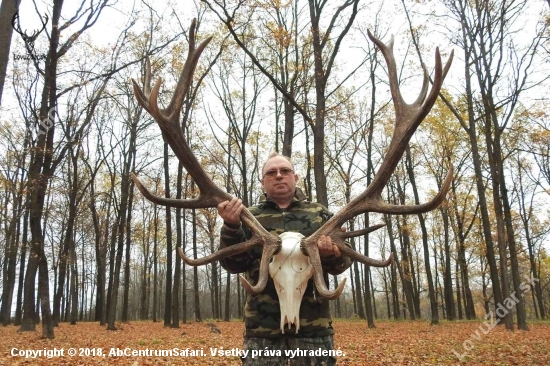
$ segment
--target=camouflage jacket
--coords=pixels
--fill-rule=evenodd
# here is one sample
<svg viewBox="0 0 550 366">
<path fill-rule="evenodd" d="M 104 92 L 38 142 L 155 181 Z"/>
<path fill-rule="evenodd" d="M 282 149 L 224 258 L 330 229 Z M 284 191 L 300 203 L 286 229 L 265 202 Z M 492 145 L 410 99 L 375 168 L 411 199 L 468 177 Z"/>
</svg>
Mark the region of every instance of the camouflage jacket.
<svg viewBox="0 0 550 366">
<path fill-rule="evenodd" d="M 280 309 L 277 295 L 273 280 L 270 276 L 265 289 L 261 294 L 255 295 L 248 294 L 245 307 L 245 337 L 274 338 L 286 336 L 293 337 L 319 337 L 333 334 L 332 321 L 329 309 L 329 300 L 323 299 L 318 296 L 314 288 L 313 279 L 309 280 L 300 308 L 300 330 L 296 335 L 294 325 L 282 334 L 280 327 Z M 251 212 L 268 232 L 278 235 L 286 231 L 294 231 L 309 236 L 325 223 L 332 215 L 325 207 L 317 203 L 308 202 L 301 190 L 297 189 L 294 199 L 287 209 L 281 209 L 272 201 L 264 197 L 259 204 L 250 208 Z M 222 266 L 231 273 L 241 273 L 246 272 L 247 279 L 254 285 L 258 279 L 262 248 L 258 247 L 250 251 L 220 260 Z M 339 257 L 330 256 L 321 258 L 326 283 L 328 284 L 328 273 L 335 275 L 342 273 L 351 265 L 351 260 L 343 255 Z M 242 226 L 235 230 L 224 224 L 221 231 L 220 248 L 243 242 L 251 236 L 247 228 Z"/>
</svg>

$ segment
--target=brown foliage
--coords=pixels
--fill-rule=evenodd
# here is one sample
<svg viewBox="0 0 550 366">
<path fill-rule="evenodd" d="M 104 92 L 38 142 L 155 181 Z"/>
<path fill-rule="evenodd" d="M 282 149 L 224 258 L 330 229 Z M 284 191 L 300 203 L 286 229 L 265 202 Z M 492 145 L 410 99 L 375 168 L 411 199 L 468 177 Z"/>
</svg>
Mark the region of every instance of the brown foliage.
<svg viewBox="0 0 550 366">
<path fill-rule="evenodd" d="M 211 356 L 210 349 L 218 348 L 227 351 L 242 348 L 243 322 L 217 322 L 211 325 L 202 323 L 184 324 L 178 329 L 163 327 L 162 323 L 134 322 L 119 325 L 119 331 L 109 331 L 95 323 L 80 323 L 75 326 L 63 323 L 56 330 L 56 340 L 40 339 L 40 332 L 17 333 L 17 327 L 0 327 L 0 365 L 26 364 L 31 365 L 98 365 L 102 364 L 141 365 L 171 364 L 200 365 L 241 365 L 237 355 Z M 550 365 L 550 349 L 547 344 L 550 337 L 550 324 L 530 324 L 531 331 L 508 332 L 502 327 L 496 327 L 485 334 L 481 330 L 482 322 L 445 322 L 438 326 L 431 326 L 426 322 L 378 322 L 376 329 L 368 329 L 364 321 L 338 320 L 334 322 L 336 334 L 335 345 L 345 354 L 338 358 L 338 365 L 393 365 L 397 364 L 412 365 L 454 365 L 458 364 L 479 365 Z M 118 349 L 122 350 L 165 350 L 178 349 L 203 350 L 205 356 L 129 356 L 109 357 L 109 351 Z M 44 355 L 32 358 L 10 356 L 13 348 L 24 350 L 64 349 L 64 356 L 47 359 Z M 87 352 L 90 356 L 67 356 L 69 348 L 76 349 L 77 354 Z M 97 355 L 97 348 L 101 348 L 103 356 Z M 219 329 L 220 333 L 212 332 L 213 328 Z M 462 361 L 456 355 L 465 355 Z M 463 349 L 463 344 L 471 350 Z"/>
</svg>

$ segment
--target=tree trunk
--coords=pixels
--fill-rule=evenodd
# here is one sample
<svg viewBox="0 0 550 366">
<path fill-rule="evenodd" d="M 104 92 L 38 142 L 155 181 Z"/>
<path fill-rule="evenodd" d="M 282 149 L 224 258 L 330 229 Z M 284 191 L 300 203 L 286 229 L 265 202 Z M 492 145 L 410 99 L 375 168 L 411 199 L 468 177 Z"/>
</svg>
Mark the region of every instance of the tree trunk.
<svg viewBox="0 0 550 366">
<path fill-rule="evenodd" d="M 182 284 L 182 299 L 181 297 L 182 305 L 182 321 L 184 324 L 187 323 L 187 297 L 186 274 L 186 266 L 185 262 L 182 262 L 182 276 L 181 280 Z M 188 231 L 185 229 L 187 228 L 186 221 L 186 215 L 187 211 L 184 209 L 182 219 L 184 224 L 183 229 L 182 251 L 186 251 L 186 244 L 188 236 Z M 187 192 L 187 180 L 186 178 L 185 188 L 185 192 Z"/>
<path fill-rule="evenodd" d="M 361 284 L 358 263 L 354 261 L 353 266 L 353 275 L 354 279 L 353 284 L 354 294 L 354 299 L 356 307 L 356 313 L 360 319 L 365 319 L 365 314 L 363 304 L 363 298 L 361 288 Z M 351 245 L 354 250 L 356 250 L 355 238 L 350 238 L 349 240 Z M 355 224 L 353 220 L 350 223 L 350 231 L 354 230 Z"/>
<path fill-rule="evenodd" d="M 402 227 L 407 225 L 405 217 L 404 219 L 403 226 L 401 226 L 400 231 L 402 232 L 401 237 L 401 251 L 403 272 L 403 276 L 402 280 L 403 290 L 406 300 L 409 313 L 411 320 L 416 320 L 416 310 L 414 298 L 414 288 L 412 280 L 413 276 L 411 266 L 412 262 L 410 256 L 410 242 L 409 237 L 407 231 Z M 397 220 L 398 226 L 399 228 L 399 220 Z"/>
<path fill-rule="evenodd" d="M 231 283 L 231 275 L 228 271 L 226 274 L 226 287 L 225 294 L 226 292 L 225 300 L 224 317 L 224 321 L 229 321 L 231 320 L 230 307 L 230 303 Z"/>
<path fill-rule="evenodd" d="M 131 234 L 131 230 L 133 206 L 133 197 L 134 199 L 133 191 L 134 185 L 132 180 L 129 180 L 128 193 L 128 200 L 127 215 L 125 233 L 125 240 L 126 244 L 125 249 L 124 283 L 123 305 L 122 310 L 122 315 L 121 322 L 128 322 L 129 318 L 128 314 L 129 310 L 129 294 L 131 282 L 130 277 L 131 245 L 132 238 Z M 133 157 L 135 150 L 129 151 L 129 155 L 132 168 L 128 171 L 135 171 L 135 158 Z"/>
<path fill-rule="evenodd" d="M 370 266 L 365 265 L 364 268 L 365 300 L 366 315 L 368 328 L 375 328 L 374 320 L 373 307 L 373 303 L 371 300 L 372 296 L 371 292 L 370 271 Z M 369 238 L 367 233 L 364 237 L 364 252 L 365 256 L 369 257 Z M 368 212 L 364 215 L 365 221 L 365 227 L 369 227 L 370 224 Z"/>
<path fill-rule="evenodd" d="M 94 319 L 95 321 L 99 321 L 101 326 L 105 326 L 106 316 L 105 306 L 106 304 L 105 294 L 106 272 L 107 267 L 106 265 L 107 245 L 109 238 L 109 227 L 107 219 L 104 222 L 104 228 L 102 233 L 100 219 L 96 207 L 95 183 L 92 179 L 90 186 L 90 202 L 88 206 L 91 212 L 95 236 L 94 240 L 95 242 L 96 268 L 97 273 L 96 290 L 96 303 Z M 109 216 L 110 212 L 110 202 L 107 211 L 107 217 Z"/>
<path fill-rule="evenodd" d="M 193 268 L 194 277 L 193 279 L 194 297 L 194 301 L 195 321 L 200 322 L 202 321 L 200 305 L 200 293 L 198 275 L 198 269 L 195 265 Z M 193 236 L 192 240 L 193 244 L 193 258 L 197 260 L 197 236 L 196 213 L 196 209 L 192 208 L 192 222 L 193 230 L 192 228 Z"/>
<path fill-rule="evenodd" d="M 67 224 L 61 250 L 59 254 L 59 274 L 56 292 L 54 296 L 53 321 L 55 326 L 57 326 L 60 320 L 61 304 L 61 299 L 63 295 L 63 290 L 65 286 L 65 278 L 69 267 L 71 266 L 69 258 L 72 254 L 75 244 L 73 239 L 75 229 L 74 229 L 77 212 L 77 196 L 79 188 L 78 181 L 79 174 L 78 171 L 78 148 L 76 155 L 71 146 L 69 149 L 68 176 L 69 194 L 69 202 Z"/>
<path fill-rule="evenodd" d="M 181 265 L 182 261 L 178 254 L 175 257 L 175 267 L 172 296 L 172 321 L 171 328 L 179 328 L 180 316 L 180 299 L 179 292 L 181 284 Z M 183 239 L 182 218 L 182 209 L 177 207 L 176 212 L 176 252 L 182 248 Z M 182 196 L 183 165 L 182 167 L 181 161 L 178 165 L 177 177 L 176 198 L 181 200 Z"/>
<path fill-rule="evenodd" d="M 121 198 L 123 202 L 119 211 L 116 236 L 118 239 L 112 243 L 116 245 L 116 255 L 114 255 L 114 268 L 112 272 L 113 279 L 112 279 L 110 287 L 110 297 L 107 312 L 107 330 L 117 330 L 115 325 L 117 304 L 118 300 L 118 294 L 122 261 L 122 257 L 124 249 L 124 234 L 126 210 L 127 191 L 123 190 Z M 112 254 L 111 258 L 113 258 Z"/>
<path fill-rule="evenodd" d="M 521 288 L 520 271 L 518 260 L 518 256 L 514 234 L 515 233 L 512 221 L 511 210 L 508 199 L 508 194 L 504 176 L 501 174 L 501 182 L 500 186 L 501 190 L 501 194 L 503 201 L 504 216 L 506 227 L 507 239 L 510 253 L 513 287 L 516 295 L 522 294 L 516 297 L 518 301 L 514 300 L 516 303 L 516 313 L 518 324 L 518 329 L 527 331 L 529 328 L 527 324 L 527 321 L 525 305 L 525 297 L 523 296 L 523 289 Z M 500 167 L 503 169 L 502 159 L 500 159 Z"/>
<path fill-rule="evenodd" d="M 325 124 L 326 102 L 326 86 L 332 70 L 332 60 L 326 63 L 323 55 L 326 44 L 324 37 L 331 33 L 331 27 L 321 32 L 320 27 L 321 14 L 323 9 L 315 0 L 308 0 L 311 25 L 312 43 L 314 58 L 314 69 L 315 91 L 316 99 L 314 125 L 312 124 L 314 143 L 313 166 L 314 164 L 316 195 L 318 202 L 328 208 L 328 195 L 326 181 L 326 176 L 324 159 L 325 155 Z M 347 6 L 352 6 L 352 13 L 346 18 L 347 23 L 343 31 L 337 38 L 338 40 L 331 56 L 335 57 L 338 51 L 339 42 L 344 38 L 353 23 L 358 10 L 358 0 L 346 1 L 339 9 L 344 10 Z"/>
<path fill-rule="evenodd" d="M 78 277 L 77 258 L 75 249 L 73 244 L 73 248 L 71 248 L 70 257 L 70 268 L 71 272 L 70 287 L 71 300 L 70 325 L 76 325 L 78 317 L 78 303 L 79 305 L 78 296 L 78 288 L 80 287 L 78 283 Z M 74 236 L 72 240 L 74 244 Z M 84 291 L 83 289 L 80 291 Z"/>
<path fill-rule="evenodd" d="M 414 307 L 412 299 L 412 291 L 410 288 L 410 278 L 406 278 L 406 271 L 403 267 L 408 265 L 408 260 L 405 259 L 399 260 L 399 256 L 396 249 L 395 240 L 392 223 L 390 215 L 385 215 L 385 221 L 387 224 L 388 235 L 390 243 L 390 247 L 393 254 L 394 261 L 393 262 L 398 272 L 403 288 L 403 295 L 406 299 L 406 303 L 413 320 L 414 318 Z M 397 281 L 397 277 L 394 270 L 392 277 L 392 288 L 394 299 L 394 318 L 399 319 L 401 315 L 399 304 L 400 300 L 399 297 Z M 399 232 L 400 230 L 399 220 L 395 220 L 397 224 Z"/>
<path fill-rule="evenodd" d="M 282 154 L 288 157 L 292 157 L 292 147 L 294 135 L 294 107 L 291 103 L 287 98 L 283 96 L 283 104 L 285 120 L 285 125 L 283 137 L 283 145 Z M 293 93 L 291 91 L 291 96 Z"/>
<path fill-rule="evenodd" d="M 28 220 L 29 214 L 26 208 L 23 221 L 23 230 L 22 245 L 20 259 L 19 277 L 18 286 L 18 291 L 17 296 L 16 307 L 15 320 L 14 325 L 19 326 L 22 324 L 22 317 L 23 295 L 23 285 L 25 277 L 25 264 L 27 248 L 28 243 L 27 240 Z"/>
<path fill-rule="evenodd" d="M 57 50 L 59 45 L 60 33 L 58 25 L 63 2 L 55 0 L 53 5 L 52 28 L 47 59 L 46 58 L 44 85 L 41 95 L 40 108 L 40 121 L 50 121 L 50 128 L 45 132 L 40 134 L 37 138 L 36 149 L 30 163 L 28 176 L 29 202 L 29 223 L 31 234 L 31 257 L 36 259 L 31 272 L 32 278 L 24 284 L 33 287 L 25 290 L 25 295 L 30 297 L 30 293 L 34 292 L 34 271 L 39 270 L 39 287 L 41 291 L 41 301 L 43 328 L 42 338 L 54 338 L 49 297 L 49 282 L 48 265 L 44 250 L 44 238 L 42 228 L 42 221 L 44 209 L 45 198 L 49 181 L 54 172 L 55 168 L 52 164 L 54 147 L 55 121 L 55 115 L 49 112 L 55 108 L 57 100 L 56 92 L 57 86 L 56 79 L 58 55 Z M 21 331 L 34 330 L 34 321 L 24 315 Z M 25 298 L 27 312 L 29 312 L 31 304 Z"/>
<path fill-rule="evenodd" d="M 469 122 L 469 126 L 466 131 L 469 137 L 472 150 L 472 156 L 476 180 L 476 184 L 482 221 L 482 226 L 486 249 L 486 256 L 490 271 L 490 276 L 494 293 L 495 305 L 501 303 L 503 299 L 501 290 L 501 286 L 499 276 L 499 270 L 497 266 L 496 261 L 491 229 L 491 221 L 489 216 L 481 161 L 477 140 L 477 132 L 474 109 L 474 103 L 471 96 L 472 94 L 469 72 L 466 68 L 466 93 L 468 101 Z M 467 56 L 467 60 L 471 59 Z"/>
<path fill-rule="evenodd" d="M 140 282 L 140 292 L 139 315 L 139 319 L 144 320 L 148 319 L 148 303 L 149 299 L 148 295 L 150 290 L 149 285 L 150 284 L 149 280 L 151 268 L 150 261 L 150 244 L 151 220 L 149 216 L 143 213 L 143 225 L 142 236 L 144 253 L 143 254 L 144 259 L 143 260 L 142 272 Z"/>
<path fill-rule="evenodd" d="M 122 168 L 120 191 L 120 204 L 117 213 L 116 242 L 116 259 L 114 265 L 114 270 L 112 273 L 112 281 L 110 281 L 109 300 L 107 311 L 107 330 L 116 330 L 115 322 L 120 282 L 120 273 L 122 265 L 122 258 L 125 246 L 125 240 L 129 246 L 129 222 L 131 219 L 131 212 L 133 197 L 132 191 L 134 189 L 130 179 L 130 173 L 134 164 L 136 147 L 137 129 L 136 125 L 138 118 L 136 117 L 134 122 L 129 124 L 129 145 Z M 123 307 L 123 317 L 127 316 L 127 308 L 125 315 Z M 115 253 L 111 252 L 111 261 Z M 127 254 L 126 261 L 129 261 Z"/>
<path fill-rule="evenodd" d="M 464 217 L 459 215 L 457 207 L 455 203 L 454 211 L 455 211 L 457 231 L 456 231 L 455 235 L 457 242 L 457 262 L 459 266 L 460 274 L 464 295 L 466 319 L 470 320 L 475 319 L 475 308 L 472 294 L 469 283 L 469 275 L 466 260 L 465 239 L 466 241 L 466 230 L 470 230 L 465 228 Z M 453 181 L 451 185 L 451 189 L 455 198 L 457 195 L 455 182 Z M 471 225 L 473 225 L 473 220 Z"/>
<path fill-rule="evenodd" d="M 433 282 L 430 261 L 430 255 L 428 239 L 428 234 L 423 214 L 419 214 L 417 215 L 420 225 L 422 234 L 423 250 L 425 268 L 428 287 L 428 293 L 430 302 L 431 314 L 431 325 L 436 325 L 439 323 L 439 319 L 436 295 Z M 406 149 L 406 159 L 405 164 L 407 172 L 414 194 L 415 204 L 419 206 L 420 202 L 416 181 L 413 169 L 413 163 L 409 145 Z M 450 289 L 452 292 L 452 287 Z"/>
<path fill-rule="evenodd" d="M 458 320 L 462 320 L 463 318 L 462 303 L 462 288 L 460 280 L 460 269 L 458 260 L 456 261 L 455 262 L 455 278 L 456 288 L 457 304 Z"/>
<path fill-rule="evenodd" d="M 173 252 L 172 235 L 172 231 L 171 208 L 167 206 L 165 210 L 166 214 L 166 251 L 167 255 L 166 262 L 166 268 L 165 299 L 164 326 L 169 327 L 171 326 L 172 314 L 172 259 Z M 169 158 L 168 145 L 165 141 L 164 146 L 164 173 L 165 197 L 170 197 L 170 187 L 169 164 Z"/>
<path fill-rule="evenodd" d="M 494 215 L 496 220 L 497 240 L 499 250 L 500 268 L 500 277 L 502 289 L 502 301 L 510 298 L 510 293 L 508 281 L 508 269 L 505 226 L 503 208 L 500 193 L 500 188 L 501 180 L 500 175 L 502 173 L 497 166 L 500 153 L 497 141 L 493 141 L 491 134 L 492 127 L 490 121 L 485 121 L 485 133 L 487 152 L 489 159 L 489 163 L 491 178 L 493 199 Z M 503 318 L 507 330 L 513 331 L 514 329 L 512 314 L 507 310 Z M 497 302 L 495 297 L 495 306 L 502 305 L 502 302 Z M 484 119 L 490 119 L 490 115 L 486 115 Z M 495 140 L 499 139 L 497 136 Z"/>
<path fill-rule="evenodd" d="M 336 317 L 341 318 L 342 316 L 341 306 L 340 297 L 339 297 L 336 299 L 335 308 Z M 337 276 L 333 276 L 334 280 L 334 288 L 337 288 L 338 286 L 338 280 Z"/>
<path fill-rule="evenodd" d="M 5 240 L 6 244 L 5 255 L 3 266 L 3 279 L 2 306 L 0 312 L 0 319 L 2 319 L 2 324 L 6 326 L 11 323 L 11 310 L 16 274 L 16 267 L 18 248 L 19 236 L 17 232 L 18 224 L 20 220 L 21 204 L 21 200 L 17 198 L 15 192 L 13 195 L 13 205 L 9 227 L 7 231 Z M 4 204 L 5 209 L 7 210 L 9 206 Z M 7 200 L 10 195 L 6 195 Z M 5 213 L 5 217 L 8 217 L 7 213 Z M 18 195 L 18 197 L 22 197 L 22 195 Z"/>
<path fill-rule="evenodd" d="M 0 11 L 0 106 L 1 104 L 4 84 L 6 76 L 10 52 L 13 31 L 12 22 L 13 15 L 18 11 L 21 0 L 2 0 Z"/>
<path fill-rule="evenodd" d="M 115 268 L 116 249 L 116 245 L 117 231 L 118 224 L 115 222 L 110 229 L 110 234 L 109 257 L 109 282 L 107 292 L 106 302 L 105 307 L 105 317 L 106 323 L 108 323 L 109 313 L 111 310 L 111 303 L 113 296 L 113 288 Z M 113 177 L 114 181 L 114 174 Z"/>
<path fill-rule="evenodd" d="M 526 236 L 527 240 L 527 245 L 529 254 L 530 270 L 530 275 L 536 279 L 540 279 L 540 275 L 536 264 L 535 257 L 533 251 L 533 244 L 531 238 L 531 236 L 527 234 Z M 534 294 L 536 297 L 536 302 L 538 305 L 539 310 L 541 319 L 545 319 L 547 318 L 543 295 L 541 286 L 540 281 L 536 281 L 534 288 Z M 528 230 L 528 228 L 525 228 L 526 233 Z"/>
<path fill-rule="evenodd" d="M 392 308 L 390 302 L 391 285 L 390 287 L 388 284 L 389 280 L 388 282 L 387 276 L 388 278 L 387 270 L 388 269 L 384 268 L 382 277 L 384 282 L 384 289 L 386 301 L 386 303 L 387 319 L 391 319 L 392 315 Z"/>
<path fill-rule="evenodd" d="M 444 258 L 445 262 L 444 273 L 444 287 L 445 303 L 447 315 L 447 320 L 456 320 L 456 311 L 454 299 L 451 259 L 450 239 L 449 234 L 449 221 L 448 212 L 445 207 L 440 207 L 440 211 L 442 215 L 443 222 L 444 236 L 444 252 L 445 256 Z"/>
<path fill-rule="evenodd" d="M 155 204 L 154 208 L 154 226 L 153 259 L 153 302 L 152 317 L 154 323 L 158 321 L 157 316 L 158 308 L 157 310 L 158 296 L 158 248 L 157 250 L 158 242 L 158 228 L 159 224 L 158 219 L 158 212 Z M 158 192 L 158 186 L 157 189 Z"/>
</svg>

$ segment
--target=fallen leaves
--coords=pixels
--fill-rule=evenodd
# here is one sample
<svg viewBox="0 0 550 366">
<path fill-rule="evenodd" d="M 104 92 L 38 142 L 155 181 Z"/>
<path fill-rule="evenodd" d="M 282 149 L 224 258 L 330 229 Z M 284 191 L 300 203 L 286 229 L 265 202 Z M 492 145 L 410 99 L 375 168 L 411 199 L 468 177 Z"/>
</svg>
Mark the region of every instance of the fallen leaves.
<svg viewBox="0 0 550 366">
<path fill-rule="evenodd" d="M 109 331 L 95 323 L 80 323 L 74 326 L 64 323 L 55 329 L 56 336 L 54 340 L 40 339 L 40 331 L 17 333 L 18 327 L 10 326 L 0 328 L 0 365 L 7 365 L 158 365 L 241 365 L 237 352 L 242 349 L 243 322 L 226 322 L 182 324 L 180 328 L 164 327 L 162 323 L 136 321 L 119 325 L 119 331 Z M 368 329 L 365 321 L 351 320 L 337 320 L 333 323 L 335 330 L 335 347 L 344 353 L 338 359 L 338 365 L 495 365 L 550 365 L 550 349 L 547 344 L 550 337 L 550 323 L 530 324 L 530 331 L 507 332 L 501 325 L 483 332 L 482 322 L 444 322 L 437 326 L 431 326 L 425 321 L 379 321 L 373 329 Z M 68 352 L 76 352 L 73 357 Z"/>
</svg>

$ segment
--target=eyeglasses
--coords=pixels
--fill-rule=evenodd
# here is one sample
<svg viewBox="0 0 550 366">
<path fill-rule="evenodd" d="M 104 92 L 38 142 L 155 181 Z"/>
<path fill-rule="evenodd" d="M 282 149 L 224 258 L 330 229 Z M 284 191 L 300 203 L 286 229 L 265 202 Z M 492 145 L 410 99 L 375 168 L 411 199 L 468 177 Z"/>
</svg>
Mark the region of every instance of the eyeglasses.
<svg viewBox="0 0 550 366">
<path fill-rule="evenodd" d="M 266 177 L 270 179 L 276 178 L 278 174 L 281 174 L 281 176 L 286 177 L 294 173 L 294 171 L 292 169 L 288 168 L 282 168 L 280 169 L 274 169 L 266 171 L 263 177 L 263 178 L 267 178 Z"/>
</svg>

